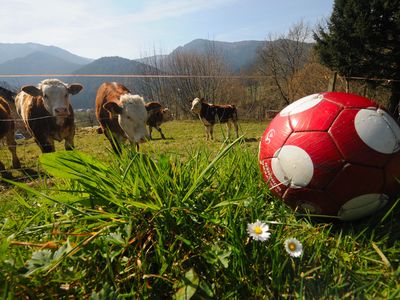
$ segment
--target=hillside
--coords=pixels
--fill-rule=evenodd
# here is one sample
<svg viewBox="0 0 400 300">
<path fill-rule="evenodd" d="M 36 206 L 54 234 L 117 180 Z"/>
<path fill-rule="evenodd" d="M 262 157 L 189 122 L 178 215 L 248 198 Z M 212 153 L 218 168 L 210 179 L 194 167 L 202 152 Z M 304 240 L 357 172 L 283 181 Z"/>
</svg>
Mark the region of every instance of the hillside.
<svg viewBox="0 0 400 300">
<path fill-rule="evenodd" d="M 124 74 L 128 75 L 159 74 L 160 71 L 148 65 L 132 60 L 120 57 L 103 57 L 88 64 L 74 71 L 73 74 Z M 98 88 L 103 82 L 112 81 L 119 81 L 126 85 L 132 92 L 134 91 L 142 94 L 142 91 L 138 90 L 142 84 L 143 79 L 139 78 L 124 78 L 114 77 L 76 77 L 72 79 L 84 85 L 84 90 L 74 97 L 75 108 L 93 108 L 96 94 Z"/>
<path fill-rule="evenodd" d="M 189 53 L 196 52 L 202 54 L 206 54 L 212 51 L 221 56 L 232 72 L 236 73 L 246 69 L 256 61 L 257 57 L 257 51 L 267 43 L 263 41 L 251 41 L 229 42 L 212 41 L 201 39 L 197 39 L 177 48 L 170 54 L 172 55 L 179 53 Z"/>
<path fill-rule="evenodd" d="M 168 71 L 167 61 L 178 53 L 216 54 L 224 60 L 229 70 L 233 73 L 247 72 L 256 62 L 259 49 L 271 43 L 281 43 L 279 40 L 271 42 L 261 41 L 251 41 L 227 42 L 213 41 L 202 39 L 197 39 L 177 48 L 167 55 L 158 55 L 132 60 L 121 57 L 105 57 L 95 60 L 78 56 L 60 48 L 31 43 L 21 44 L 8 44 L 0 43 L 0 74 L 109 74 L 138 74 L 161 74 Z M 152 85 L 152 80 L 140 78 L 127 78 L 110 76 L 106 77 L 79 77 L 75 76 L 71 78 L 63 77 L 59 79 L 69 83 L 78 82 L 84 85 L 84 90 L 72 98 L 74 108 L 93 108 L 97 89 L 102 82 L 109 81 L 118 81 L 128 86 L 132 91 L 146 96 L 145 90 Z M 47 77 L 31 77 L 3 78 L 7 83 L 17 89 L 26 84 L 36 84 Z M 310 48 L 312 44 L 304 44 L 305 47 Z M 160 70 L 161 66 L 165 69 Z"/>
<path fill-rule="evenodd" d="M 61 48 L 53 46 L 48 46 L 40 44 L 34 43 L 0 43 L 0 64 L 13 59 L 20 58 L 26 56 L 35 52 L 42 52 L 59 58 L 66 61 L 74 64 L 83 65 L 88 63 L 92 61 L 92 59 L 79 56 Z"/>
<path fill-rule="evenodd" d="M 50 74 L 52 73 L 57 74 L 67 74 L 72 72 L 81 66 L 81 65 L 71 62 L 50 54 L 44 52 L 36 51 L 38 52 L 33 52 L 25 56 L 12 59 L 0 64 L 0 74 Z"/>
<path fill-rule="evenodd" d="M 73 72 L 75 74 L 143 74 L 157 71 L 152 67 L 137 61 L 115 56 L 113 57 L 104 57 L 96 60 L 78 69 Z"/>
<path fill-rule="evenodd" d="M 222 58 L 231 72 L 236 73 L 247 70 L 252 65 L 256 62 L 257 56 L 257 51 L 262 47 L 266 45 L 266 41 L 254 41 L 254 40 L 234 42 L 228 42 L 214 41 L 202 39 L 196 39 L 182 46 L 179 46 L 168 55 L 158 56 L 154 56 L 138 59 L 136 60 L 151 65 L 165 65 L 164 62 L 178 53 L 196 53 L 206 55 L 209 53 L 214 53 Z"/>
</svg>

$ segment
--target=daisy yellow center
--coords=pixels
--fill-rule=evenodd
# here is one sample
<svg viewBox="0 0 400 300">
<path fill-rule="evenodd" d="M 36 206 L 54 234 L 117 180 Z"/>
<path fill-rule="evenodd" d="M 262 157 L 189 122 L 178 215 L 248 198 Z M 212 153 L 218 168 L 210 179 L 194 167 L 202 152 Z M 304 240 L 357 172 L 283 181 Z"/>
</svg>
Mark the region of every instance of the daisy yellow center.
<svg viewBox="0 0 400 300">
<path fill-rule="evenodd" d="M 288 246 L 289 250 L 294 251 L 296 250 L 296 244 L 294 243 L 289 243 Z"/>
<path fill-rule="evenodd" d="M 262 233 L 262 228 L 260 226 L 256 226 L 254 229 L 254 232 L 259 235 L 260 234 Z"/>
</svg>

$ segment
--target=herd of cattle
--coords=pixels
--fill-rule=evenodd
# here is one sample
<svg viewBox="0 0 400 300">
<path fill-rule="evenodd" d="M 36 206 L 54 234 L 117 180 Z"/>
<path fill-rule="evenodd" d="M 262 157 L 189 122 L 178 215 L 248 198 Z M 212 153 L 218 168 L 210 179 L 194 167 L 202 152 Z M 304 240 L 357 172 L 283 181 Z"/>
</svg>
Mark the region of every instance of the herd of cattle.
<svg viewBox="0 0 400 300">
<path fill-rule="evenodd" d="M 0 140 L 5 139 L 12 156 L 12 168 L 20 168 L 20 163 L 16 151 L 15 130 L 15 122 L 12 112 L 13 106 L 27 129 L 43 153 L 55 151 L 54 141 L 64 141 L 66 151 L 74 148 L 75 125 L 73 109 L 69 97 L 78 93 L 84 88 L 79 84 L 67 84 L 57 79 L 46 79 L 39 83 L 37 87 L 31 85 L 22 87 L 20 92 L 15 95 L 1 87 L 3 97 L 0 96 Z M 145 102 L 141 96 L 132 94 L 124 85 L 114 82 L 102 84 L 97 90 L 95 106 L 96 116 L 100 126 L 97 132 L 104 133 L 110 142 L 115 152 L 120 153 L 122 143 L 127 140 L 138 148 L 139 144 L 151 138 L 152 128 L 157 129 L 163 139 L 166 139 L 159 125 L 173 119 L 170 109 L 164 107 L 158 102 Z M 206 103 L 204 99 L 195 98 L 192 102 L 191 111 L 199 116 L 206 129 L 206 139 L 213 139 L 213 127 L 216 122 L 226 123 L 228 127 L 228 138 L 233 127 L 238 138 L 237 111 L 235 105 L 216 105 Z M 0 172 L 6 168 L 0 160 Z M 4 90 L 7 94 L 5 98 Z"/>
</svg>

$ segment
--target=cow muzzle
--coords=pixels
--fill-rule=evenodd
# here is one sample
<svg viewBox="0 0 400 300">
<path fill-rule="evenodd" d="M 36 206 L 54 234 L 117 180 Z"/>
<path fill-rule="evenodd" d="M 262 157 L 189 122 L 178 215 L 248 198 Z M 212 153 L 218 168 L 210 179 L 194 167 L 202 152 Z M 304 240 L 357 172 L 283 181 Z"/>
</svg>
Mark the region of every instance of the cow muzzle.
<svg viewBox="0 0 400 300">
<path fill-rule="evenodd" d="M 139 143 L 144 143 L 150 140 L 150 137 L 147 133 L 146 136 L 141 138 L 139 141 Z"/>
<path fill-rule="evenodd" d="M 60 108 L 55 108 L 54 111 L 56 116 L 67 116 L 69 115 L 69 111 L 68 108 L 64 107 L 58 107 Z"/>
</svg>

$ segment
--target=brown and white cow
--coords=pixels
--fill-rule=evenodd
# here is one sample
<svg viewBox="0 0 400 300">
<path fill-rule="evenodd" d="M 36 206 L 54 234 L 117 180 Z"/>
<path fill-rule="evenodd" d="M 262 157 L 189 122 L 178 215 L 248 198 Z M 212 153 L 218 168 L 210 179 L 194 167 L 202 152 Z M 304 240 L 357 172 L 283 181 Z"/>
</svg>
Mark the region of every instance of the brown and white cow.
<svg viewBox="0 0 400 300">
<path fill-rule="evenodd" d="M 139 143 L 145 142 L 148 136 L 146 128 L 147 113 L 144 101 L 142 97 L 138 95 L 132 95 L 128 89 L 121 84 L 114 82 L 110 83 L 108 82 L 102 84 L 97 91 L 96 100 L 96 117 L 101 127 L 99 132 L 103 132 L 107 137 L 116 153 L 121 153 L 121 143 L 128 139 L 131 144 L 136 144 L 137 148 L 139 148 Z"/>
<path fill-rule="evenodd" d="M 16 143 L 14 133 L 14 128 L 15 124 L 11 114 L 11 110 L 9 105 L 7 101 L 2 97 L 0 97 L 0 140 L 5 138 L 8 148 L 11 153 L 12 157 L 12 168 L 20 168 L 20 162 L 17 156 L 16 149 Z M 6 170 L 4 165 L 0 160 L 0 171 Z M 10 174 L 4 173 L 6 178 Z"/>
<path fill-rule="evenodd" d="M 203 123 L 206 129 L 206 139 L 213 139 L 213 126 L 218 122 L 222 123 L 226 123 L 228 128 L 228 134 L 227 136 L 229 139 L 230 135 L 231 127 L 233 126 L 236 133 L 236 137 L 238 137 L 237 110 L 234 105 L 218 105 L 210 104 L 206 103 L 204 99 L 195 98 L 192 103 L 191 111 L 199 116 L 200 119 Z"/>
<path fill-rule="evenodd" d="M 31 137 L 31 133 L 27 130 L 19 114 L 17 113 L 15 103 L 15 98 L 17 94 L 16 92 L 0 86 L 0 97 L 1 97 L 8 102 L 9 107 L 11 111 L 11 116 L 15 121 L 15 132 L 18 133 L 22 134 L 25 138 L 29 138 Z"/>
<path fill-rule="evenodd" d="M 26 127 L 31 133 L 43 153 L 54 152 L 55 150 L 54 140 L 59 141 L 65 140 L 65 150 L 72 150 L 74 147 L 74 138 L 75 132 L 74 115 L 69 96 L 77 94 L 82 90 L 83 86 L 79 84 L 67 84 L 57 79 L 47 79 L 40 82 L 37 87 L 29 85 L 21 87 L 21 92 L 17 94 L 15 102 L 17 111 L 22 118 Z"/>
<path fill-rule="evenodd" d="M 173 117 L 171 112 L 168 108 L 164 107 L 158 102 L 149 102 L 145 104 L 148 115 L 146 123 L 148 126 L 150 139 L 152 139 L 152 128 L 156 128 L 156 129 L 160 134 L 162 139 L 166 139 L 161 129 L 160 125 L 168 121 L 172 121 Z"/>
</svg>

